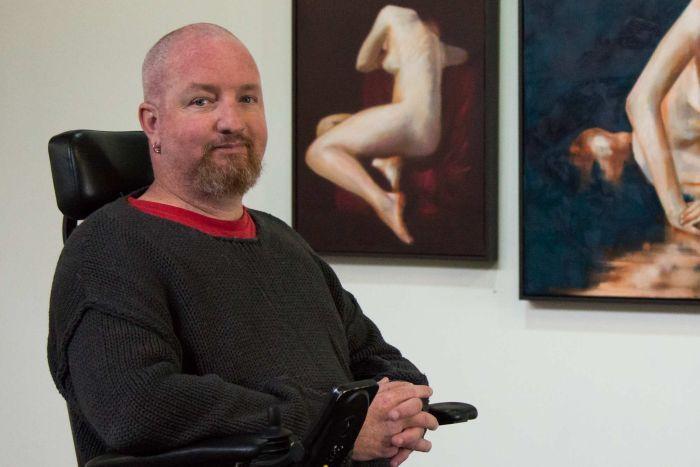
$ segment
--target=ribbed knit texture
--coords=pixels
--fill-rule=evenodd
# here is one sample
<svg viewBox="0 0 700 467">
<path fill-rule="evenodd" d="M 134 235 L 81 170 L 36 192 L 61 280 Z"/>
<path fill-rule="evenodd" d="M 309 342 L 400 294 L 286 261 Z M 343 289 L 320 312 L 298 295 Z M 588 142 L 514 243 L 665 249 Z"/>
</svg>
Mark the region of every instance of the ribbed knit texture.
<svg viewBox="0 0 700 467">
<path fill-rule="evenodd" d="M 228 239 L 210 236 L 194 229 L 138 211 L 122 198 L 104 207 L 79 226 L 67 242 L 58 263 L 51 296 L 48 359 L 55 384 L 67 401 L 79 464 L 108 451 L 143 454 L 179 447 L 203 439 L 261 430 L 267 423 L 267 408 L 273 404 L 281 408 L 283 425 L 302 437 L 315 421 L 331 387 L 352 380 L 387 377 L 424 384 L 428 380 L 393 347 L 385 342 L 375 325 L 363 315 L 353 296 L 344 290 L 330 267 L 287 225 L 270 215 L 250 210 L 258 230 L 257 239 Z"/>
</svg>

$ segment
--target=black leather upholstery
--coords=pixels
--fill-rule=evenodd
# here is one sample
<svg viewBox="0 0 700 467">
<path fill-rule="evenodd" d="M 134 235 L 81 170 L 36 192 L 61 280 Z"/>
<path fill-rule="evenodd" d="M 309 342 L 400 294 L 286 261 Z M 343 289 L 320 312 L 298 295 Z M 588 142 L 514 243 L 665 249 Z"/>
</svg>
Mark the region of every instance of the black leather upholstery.
<svg viewBox="0 0 700 467">
<path fill-rule="evenodd" d="M 478 414 L 476 407 L 467 403 L 457 402 L 444 402 L 442 403 L 438 403 L 430 404 L 428 410 L 437 420 L 440 425 L 445 425 L 464 422 L 477 418 Z"/>
<path fill-rule="evenodd" d="M 84 219 L 95 210 L 121 196 L 151 183 L 153 179 L 147 138 L 143 132 L 139 131 L 114 132 L 89 130 L 73 130 L 54 136 L 49 143 L 49 155 L 57 203 L 60 210 L 66 217 L 76 220 Z"/>
<path fill-rule="evenodd" d="M 292 443 L 291 432 L 284 433 L 280 434 L 276 442 L 277 446 L 270 447 L 270 440 L 264 436 L 253 434 L 244 434 L 220 439 L 208 440 L 178 449 L 149 456 L 133 456 L 114 454 L 108 454 L 91 459 L 86 465 L 86 467 L 181 467 L 199 466 L 216 467 L 230 467 L 238 463 L 249 464 L 262 457 L 275 466 L 292 465 L 303 458 L 303 448 L 299 445 L 295 446 L 296 451 L 292 454 Z"/>
<path fill-rule="evenodd" d="M 276 414 L 270 417 L 274 420 L 266 430 L 255 434 L 244 434 L 218 439 L 207 440 L 167 452 L 146 456 L 134 456 L 115 454 L 108 454 L 94 458 L 87 462 L 86 467 L 189 467 L 205 465 L 211 467 L 230 467 L 234 465 L 262 465 L 282 467 L 294 465 L 304 459 L 304 448 L 289 430 L 281 427 L 279 411 L 271 408 L 270 412 Z"/>
</svg>

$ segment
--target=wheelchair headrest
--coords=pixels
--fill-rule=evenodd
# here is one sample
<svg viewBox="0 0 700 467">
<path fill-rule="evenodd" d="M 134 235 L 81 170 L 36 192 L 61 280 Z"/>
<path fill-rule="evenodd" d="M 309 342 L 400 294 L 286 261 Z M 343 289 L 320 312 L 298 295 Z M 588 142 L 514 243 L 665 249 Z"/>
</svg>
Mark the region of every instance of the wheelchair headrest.
<svg viewBox="0 0 700 467">
<path fill-rule="evenodd" d="M 65 216 L 72 219 L 81 220 L 105 204 L 149 184 L 154 180 L 150 161 L 148 142 L 144 133 L 140 131 L 126 131 L 120 132 L 85 130 L 73 130 L 54 136 L 49 142 L 49 156 L 57 203 L 60 210 Z"/>
</svg>

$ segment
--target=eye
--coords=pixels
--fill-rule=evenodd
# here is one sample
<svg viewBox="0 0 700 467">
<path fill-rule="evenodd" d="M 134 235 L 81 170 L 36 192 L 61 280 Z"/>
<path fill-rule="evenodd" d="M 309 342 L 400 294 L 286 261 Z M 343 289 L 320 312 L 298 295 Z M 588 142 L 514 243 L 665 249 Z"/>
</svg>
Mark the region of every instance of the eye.
<svg viewBox="0 0 700 467">
<path fill-rule="evenodd" d="M 190 104 L 198 107 L 202 107 L 209 103 L 211 103 L 211 100 L 207 98 L 203 97 L 199 97 L 194 99 L 190 102 Z"/>
<path fill-rule="evenodd" d="M 240 101 L 243 103 L 249 104 L 253 104 L 258 102 L 258 98 L 256 96 L 250 95 L 246 95 L 241 97 Z"/>
</svg>

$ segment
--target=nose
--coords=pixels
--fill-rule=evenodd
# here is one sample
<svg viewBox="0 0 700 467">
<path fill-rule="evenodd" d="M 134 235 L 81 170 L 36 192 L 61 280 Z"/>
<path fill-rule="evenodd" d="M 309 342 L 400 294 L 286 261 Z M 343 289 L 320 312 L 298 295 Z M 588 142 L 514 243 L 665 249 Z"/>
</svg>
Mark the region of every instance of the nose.
<svg viewBox="0 0 700 467">
<path fill-rule="evenodd" d="M 237 107 L 236 103 L 230 104 L 232 103 L 221 102 L 218 111 L 216 126 L 217 131 L 221 133 L 233 133 L 240 132 L 244 129 L 244 125 L 241 110 Z"/>
</svg>

